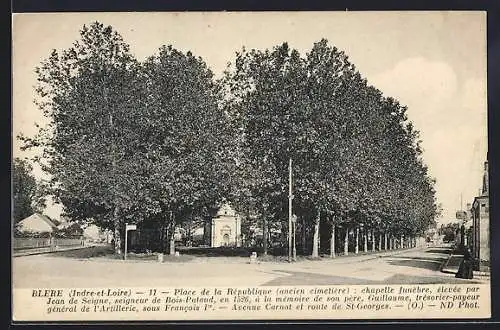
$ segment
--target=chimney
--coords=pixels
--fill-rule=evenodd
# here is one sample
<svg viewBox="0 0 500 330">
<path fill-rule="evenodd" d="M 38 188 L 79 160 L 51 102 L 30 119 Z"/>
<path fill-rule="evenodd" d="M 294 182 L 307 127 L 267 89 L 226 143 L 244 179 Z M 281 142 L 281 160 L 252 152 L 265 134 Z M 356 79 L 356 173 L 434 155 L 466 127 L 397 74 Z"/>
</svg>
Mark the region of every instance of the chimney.
<svg viewBox="0 0 500 330">
<path fill-rule="evenodd" d="M 483 183 L 482 191 L 482 195 L 488 195 L 489 191 L 489 184 L 488 165 L 488 161 L 485 161 L 484 164 Z"/>
</svg>

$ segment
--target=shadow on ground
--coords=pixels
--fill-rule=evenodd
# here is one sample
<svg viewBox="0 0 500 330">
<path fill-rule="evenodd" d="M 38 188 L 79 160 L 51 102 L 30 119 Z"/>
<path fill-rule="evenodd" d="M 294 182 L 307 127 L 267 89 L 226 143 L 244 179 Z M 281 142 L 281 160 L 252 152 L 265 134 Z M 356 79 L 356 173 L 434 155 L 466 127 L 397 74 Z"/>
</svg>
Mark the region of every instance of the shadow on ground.
<svg viewBox="0 0 500 330">
<path fill-rule="evenodd" d="M 418 256 L 413 256 L 415 257 L 409 256 L 390 256 L 387 258 L 394 259 L 406 259 L 419 260 L 423 260 L 432 261 L 441 262 L 448 259 L 449 256 L 447 255 L 442 255 L 438 256 L 424 256 L 426 257 Z"/>
<path fill-rule="evenodd" d="M 262 285 L 264 286 L 297 285 L 338 285 L 342 284 L 351 285 L 378 284 L 378 282 L 369 280 L 349 277 L 337 276 L 332 275 L 332 276 L 327 275 L 303 272 L 293 272 L 287 271 L 285 272 L 291 275 L 285 276 L 274 279 Z M 284 273 L 281 269 L 279 272 Z"/>
<path fill-rule="evenodd" d="M 400 274 L 396 274 L 388 278 L 383 281 L 379 282 L 379 284 L 474 284 L 481 283 L 480 281 L 468 280 L 451 277 L 424 276 L 415 276 Z"/>
<path fill-rule="evenodd" d="M 404 258 L 398 259 L 394 258 L 393 260 L 389 260 L 386 262 L 390 265 L 397 266 L 420 268 L 436 271 L 439 270 L 445 258 L 437 260 L 431 260 L 415 258 Z"/>
<path fill-rule="evenodd" d="M 448 254 L 452 253 L 453 249 L 449 248 L 435 248 L 431 249 L 425 250 L 425 252 L 430 253 L 447 254 Z"/>
<path fill-rule="evenodd" d="M 290 275 L 277 278 L 262 285 L 265 286 L 275 286 L 298 285 L 360 285 L 393 284 L 462 284 L 467 283 L 471 284 L 482 283 L 478 281 L 459 279 L 452 277 L 424 276 L 415 276 L 399 274 L 394 275 L 381 281 L 377 281 L 350 277 L 346 277 L 331 275 L 332 276 L 326 275 L 303 272 L 294 272 L 287 271 Z M 283 270 L 279 270 L 282 274 Z"/>
</svg>

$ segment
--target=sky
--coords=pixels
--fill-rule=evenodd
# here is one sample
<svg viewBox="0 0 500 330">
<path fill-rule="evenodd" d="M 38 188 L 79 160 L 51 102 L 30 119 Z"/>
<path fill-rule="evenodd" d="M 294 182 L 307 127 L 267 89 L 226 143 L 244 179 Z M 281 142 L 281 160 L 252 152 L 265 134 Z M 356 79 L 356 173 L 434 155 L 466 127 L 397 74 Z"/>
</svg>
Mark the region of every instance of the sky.
<svg viewBox="0 0 500 330">
<path fill-rule="evenodd" d="M 36 77 L 34 68 L 54 50 L 68 49 L 78 37 L 82 26 L 96 21 L 113 26 L 131 47 L 132 52 L 140 61 L 155 53 L 163 45 L 171 45 L 184 52 L 189 51 L 203 59 L 216 75 L 220 75 L 241 47 L 264 49 L 286 42 L 305 56 L 314 43 L 324 38 L 348 55 L 351 62 L 371 84 L 408 107 L 408 116 L 419 131 L 424 151 L 423 157 L 431 176 L 436 179 L 436 196 L 443 209 L 442 223 L 455 221 L 455 211 L 473 201 L 482 184 L 483 164 L 486 159 L 487 144 L 486 51 L 486 13 L 449 11 L 436 12 L 303 12 L 155 13 L 69 13 L 13 14 L 13 137 L 20 133 L 30 136 L 36 132 L 35 122 L 43 126 L 46 121 L 34 104 Z M 25 157 L 33 153 L 19 151 L 19 142 L 13 139 L 13 157 Z M 45 212 L 50 216 L 58 216 L 60 207 L 51 205 Z M 41 172 L 35 168 L 35 176 L 42 177 Z"/>
</svg>

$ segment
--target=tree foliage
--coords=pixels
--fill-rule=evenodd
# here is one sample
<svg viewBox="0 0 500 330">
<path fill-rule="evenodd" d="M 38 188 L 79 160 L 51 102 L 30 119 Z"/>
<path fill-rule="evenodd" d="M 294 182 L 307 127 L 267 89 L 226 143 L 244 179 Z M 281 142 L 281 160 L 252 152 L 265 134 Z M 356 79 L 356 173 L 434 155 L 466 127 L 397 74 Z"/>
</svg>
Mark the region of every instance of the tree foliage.
<svg viewBox="0 0 500 330">
<path fill-rule="evenodd" d="M 38 185 L 36 180 L 32 173 L 33 168 L 25 159 L 15 158 L 12 166 L 13 214 L 13 220 L 15 224 L 31 215 L 38 210 L 39 202 Z"/>
<path fill-rule="evenodd" d="M 283 206 L 287 199 L 287 164 L 291 157 L 294 165 L 294 212 L 305 216 L 317 226 L 322 214 L 348 226 L 360 226 L 388 230 L 394 235 L 414 236 L 422 233 L 434 220 L 437 214 L 433 184 L 422 161 L 418 135 L 406 116 L 406 108 L 368 84 L 344 53 L 322 40 L 314 45 L 311 51 L 303 57 L 285 43 L 270 50 L 262 51 L 255 50 L 238 52 L 232 67 L 225 74 L 226 104 L 238 128 L 242 165 L 254 179 L 243 183 L 260 204 L 274 203 L 274 219 L 287 219 L 287 210 Z"/>
<path fill-rule="evenodd" d="M 223 201 L 228 201 L 249 219 L 257 219 L 266 234 L 271 229 L 287 230 L 288 207 L 288 163 L 293 161 L 294 211 L 303 221 L 304 231 L 314 226 L 313 250 L 317 248 L 320 221 L 342 227 L 347 237 L 350 229 L 363 227 L 386 234 L 411 237 L 422 234 L 438 215 L 433 181 L 427 173 L 417 131 L 407 117 L 406 108 L 368 83 L 344 53 L 324 40 L 317 42 L 307 54 L 301 54 L 284 43 L 269 50 L 241 50 L 220 80 L 215 81 L 213 74 L 202 59 L 165 45 L 143 62 L 137 61 L 120 35 L 110 27 L 97 22 L 83 28 L 79 40 L 62 53 L 54 50 L 36 71 L 38 76 L 38 106 L 51 123 L 34 137 L 22 137 L 25 148 L 41 147 L 43 151 L 39 161 L 51 177 L 51 193 L 63 204 L 65 213 L 72 219 L 93 221 L 100 226 L 115 230 L 115 250 L 120 251 L 125 222 L 158 229 L 165 241 L 173 236 L 175 224 L 188 227 L 211 218 Z"/>
<path fill-rule="evenodd" d="M 50 125 L 33 138 L 23 137 L 26 148 L 41 146 L 47 161 L 43 166 L 52 177 L 52 192 L 63 205 L 65 213 L 72 219 L 90 219 L 102 227 L 115 230 L 115 244 L 118 252 L 124 223 L 139 223 L 161 219 L 160 224 L 194 213 L 210 212 L 224 196 L 224 185 L 231 162 L 224 151 L 225 118 L 217 105 L 216 90 L 211 73 L 204 62 L 190 53 L 184 54 L 169 46 L 160 48 L 159 53 L 140 63 L 130 54 L 129 47 L 111 27 L 96 22 L 89 27 L 84 26 L 81 32 L 81 40 L 75 42 L 72 48 L 59 52 L 55 51 L 37 70 L 39 84 L 37 88 L 40 108 L 50 120 Z"/>
</svg>

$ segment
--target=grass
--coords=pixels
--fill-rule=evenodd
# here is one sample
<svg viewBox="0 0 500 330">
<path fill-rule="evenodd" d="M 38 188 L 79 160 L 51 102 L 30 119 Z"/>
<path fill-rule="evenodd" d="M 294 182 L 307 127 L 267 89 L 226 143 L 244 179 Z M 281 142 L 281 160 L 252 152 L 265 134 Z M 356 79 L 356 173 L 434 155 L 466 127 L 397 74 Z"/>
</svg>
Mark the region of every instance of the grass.
<svg viewBox="0 0 500 330">
<path fill-rule="evenodd" d="M 260 262 L 268 262 L 283 263 L 288 262 L 288 256 L 280 255 L 276 256 L 269 254 L 268 255 L 264 255 L 258 256 L 257 261 Z M 310 256 L 305 256 L 297 255 L 296 258 L 296 262 L 307 261 L 305 260 L 316 261 L 320 261 L 326 259 L 322 257 L 321 256 L 317 258 L 313 258 Z"/>
<path fill-rule="evenodd" d="M 127 254 L 127 260 L 144 261 L 158 261 L 158 257 L 159 253 L 137 253 L 131 252 Z M 187 255 L 179 255 L 179 256 L 164 254 L 163 259 L 163 263 L 180 262 L 188 262 L 194 259 L 195 257 Z M 113 259 L 122 259 L 125 257 L 122 255 L 113 254 L 106 257 Z"/>
<path fill-rule="evenodd" d="M 109 246 L 94 246 L 81 249 L 55 252 L 47 255 L 51 257 L 58 257 L 78 259 L 103 258 L 108 259 L 119 260 L 123 259 L 124 255 L 115 254 L 113 247 L 108 245 Z M 158 253 L 139 253 L 129 252 L 127 255 L 127 260 L 144 261 L 158 261 Z M 187 255 L 181 255 L 177 257 L 176 256 L 164 255 L 164 263 L 175 262 L 187 262 L 193 260 L 195 257 Z"/>
<path fill-rule="evenodd" d="M 215 248 L 205 247 L 180 247 L 175 250 L 180 251 L 180 256 L 172 256 L 164 253 L 164 263 L 176 263 L 189 262 L 197 258 L 212 257 L 236 257 L 249 258 L 252 252 L 257 252 L 258 255 L 257 262 L 284 263 L 288 262 L 288 256 L 281 251 L 271 249 L 267 255 L 263 255 L 262 250 L 250 248 L 238 247 L 219 247 Z M 115 254 L 112 246 L 97 246 L 81 249 L 56 252 L 50 255 L 54 257 L 62 257 L 79 259 L 100 258 L 120 260 L 125 256 Z M 158 252 L 141 253 L 132 251 L 127 253 L 127 260 L 134 261 L 158 261 Z M 317 258 L 313 258 L 309 255 L 297 255 L 296 261 L 312 261 L 331 260 L 329 254 L 323 254 Z M 361 251 L 357 255 L 351 251 L 347 257 L 341 253 L 336 254 L 336 258 L 342 258 L 356 256 L 369 255 L 375 253 L 379 253 L 379 251 L 374 252 L 370 251 L 367 252 Z"/>
<path fill-rule="evenodd" d="M 288 262 L 287 250 L 283 248 L 269 248 L 267 255 L 264 255 L 262 248 L 229 247 L 179 247 L 175 249 L 183 255 L 186 255 L 200 257 L 240 257 L 249 258 L 252 252 L 257 252 L 258 257 L 257 262 L 275 262 L 277 263 Z M 387 251 L 370 251 L 365 252 L 361 250 L 356 254 L 350 250 L 348 257 L 341 252 L 336 253 L 336 258 L 347 258 L 357 256 L 370 255 Z M 297 255 L 296 261 L 318 261 L 330 259 L 330 254 L 321 254 L 318 258 L 313 258 L 309 255 Z M 393 249 L 391 252 L 402 251 L 407 249 Z"/>
<path fill-rule="evenodd" d="M 91 247 L 64 251 L 55 252 L 47 255 L 53 257 L 62 257 L 80 259 L 84 259 L 107 256 L 114 253 L 113 248 L 109 246 L 95 246 Z"/>
<path fill-rule="evenodd" d="M 171 255 L 164 255 L 164 262 L 170 263 L 171 262 L 187 262 L 191 261 L 196 258 L 197 257 L 195 257 L 188 255 L 173 256 Z"/>
<path fill-rule="evenodd" d="M 183 255 L 190 255 L 206 257 L 249 257 L 252 252 L 256 251 L 255 249 L 239 247 L 183 247 L 179 247 L 175 249 L 177 250 Z"/>
<path fill-rule="evenodd" d="M 149 253 L 143 253 L 127 252 L 127 260 L 140 261 L 158 261 L 159 253 L 155 252 Z M 163 263 L 182 262 L 188 262 L 194 259 L 195 257 L 187 255 L 179 255 L 179 256 L 164 254 L 163 257 Z M 106 256 L 106 258 L 120 260 L 124 258 L 124 255 L 118 255 L 113 253 Z"/>
</svg>

